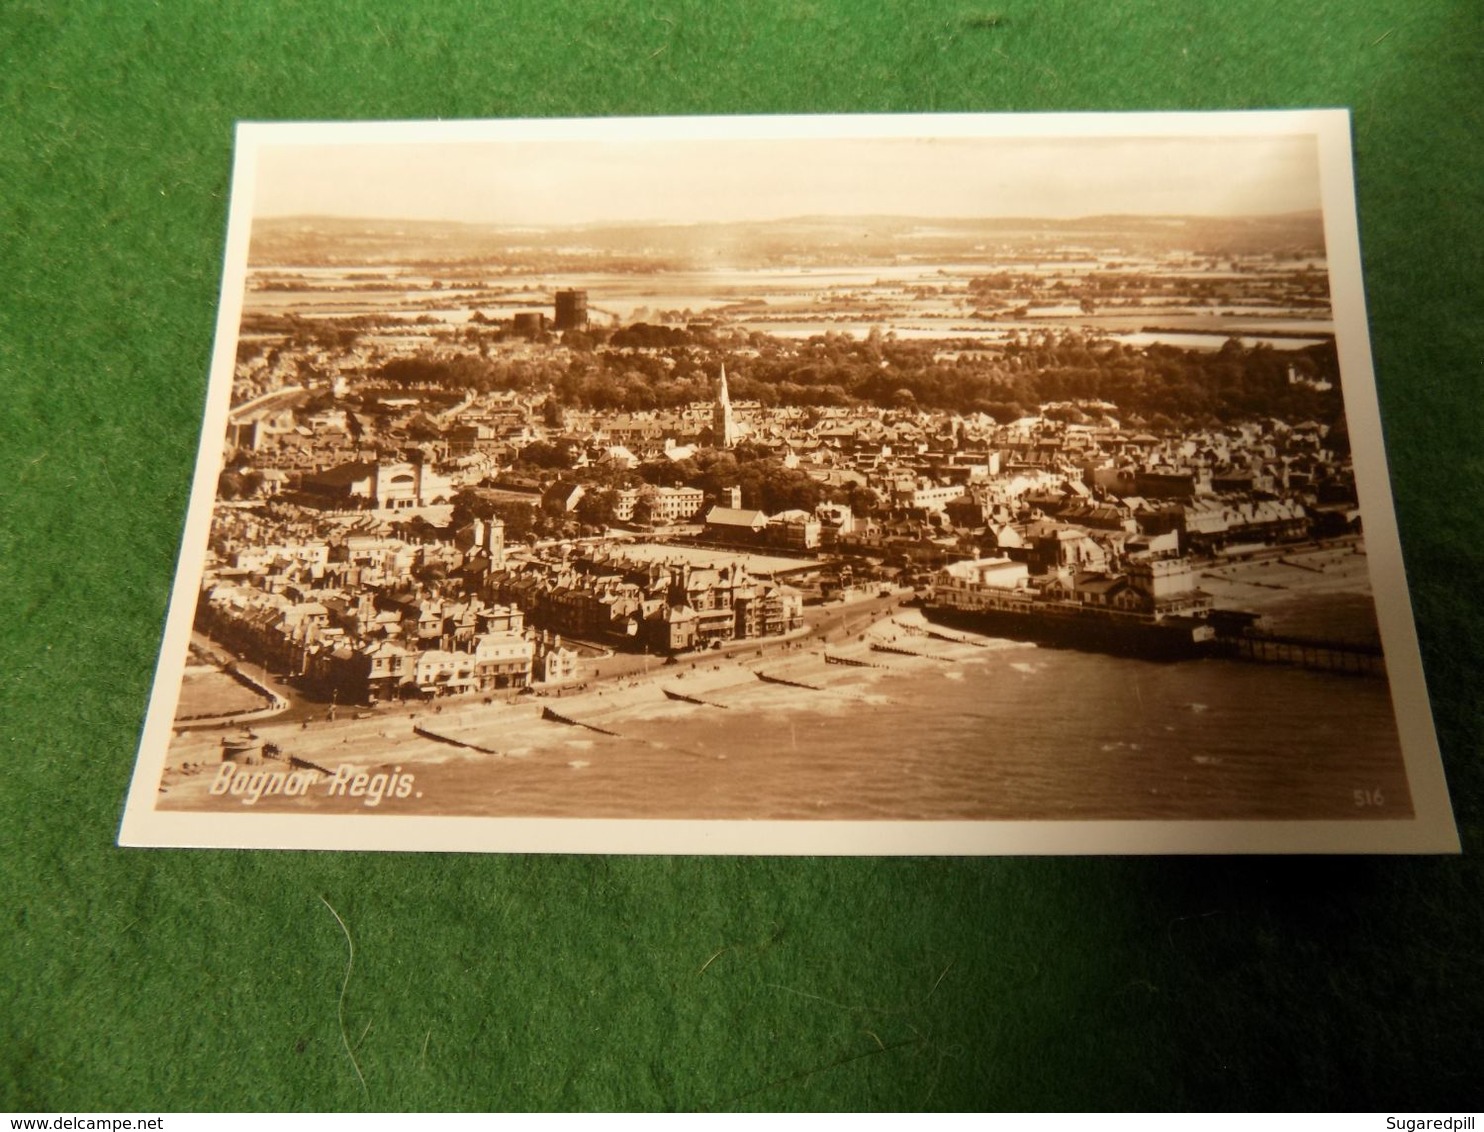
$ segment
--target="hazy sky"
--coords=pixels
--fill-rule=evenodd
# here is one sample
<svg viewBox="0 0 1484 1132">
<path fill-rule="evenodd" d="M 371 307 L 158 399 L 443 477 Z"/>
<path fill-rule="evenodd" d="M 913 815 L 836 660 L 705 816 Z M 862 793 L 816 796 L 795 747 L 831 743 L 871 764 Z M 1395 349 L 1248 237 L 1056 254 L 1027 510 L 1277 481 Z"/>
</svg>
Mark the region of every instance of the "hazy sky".
<svg viewBox="0 0 1484 1132">
<path fill-rule="evenodd" d="M 935 217 L 1074 217 L 1108 213 L 1226 215 L 1282 213 L 1320 208 L 1317 146 L 1312 135 L 1266 137 L 826 139 L 740 140 L 535 140 L 319 145 L 264 145 L 259 152 L 254 213 L 260 216 L 314 215 L 444 220 L 533 226 L 624 220 L 693 221 L 764 220 L 803 215 L 890 214 Z"/>
</svg>

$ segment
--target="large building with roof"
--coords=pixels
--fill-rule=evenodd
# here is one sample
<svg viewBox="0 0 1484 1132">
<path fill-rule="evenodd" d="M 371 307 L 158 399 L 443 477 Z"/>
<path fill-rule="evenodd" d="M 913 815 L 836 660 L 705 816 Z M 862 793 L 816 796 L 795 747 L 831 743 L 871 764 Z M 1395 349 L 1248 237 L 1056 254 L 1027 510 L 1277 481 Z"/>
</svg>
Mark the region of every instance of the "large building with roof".
<svg viewBox="0 0 1484 1132">
<path fill-rule="evenodd" d="M 353 461 L 304 475 L 302 483 L 302 492 L 328 505 L 344 508 L 365 507 L 381 510 L 411 509 L 447 502 L 455 491 L 452 481 L 423 463 Z"/>
</svg>

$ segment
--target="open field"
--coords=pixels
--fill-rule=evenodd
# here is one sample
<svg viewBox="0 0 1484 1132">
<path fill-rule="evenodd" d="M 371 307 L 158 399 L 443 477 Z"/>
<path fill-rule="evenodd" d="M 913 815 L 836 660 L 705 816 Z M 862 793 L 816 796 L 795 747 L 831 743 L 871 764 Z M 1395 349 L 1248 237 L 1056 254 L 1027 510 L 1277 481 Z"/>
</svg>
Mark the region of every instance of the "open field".
<svg viewBox="0 0 1484 1132">
<path fill-rule="evenodd" d="M 176 718 L 183 719 L 222 715 L 253 711 L 268 706 L 268 700 L 224 672 L 204 667 L 197 667 L 187 671 L 183 680 Z"/>
<path fill-rule="evenodd" d="M 655 543 L 634 543 L 623 545 L 621 552 L 625 557 L 642 562 L 671 562 L 682 561 L 696 568 L 715 568 L 740 563 L 753 575 L 769 575 L 795 573 L 818 568 L 821 564 L 820 559 L 786 557 L 762 554 L 742 549 L 718 549 Z"/>
</svg>

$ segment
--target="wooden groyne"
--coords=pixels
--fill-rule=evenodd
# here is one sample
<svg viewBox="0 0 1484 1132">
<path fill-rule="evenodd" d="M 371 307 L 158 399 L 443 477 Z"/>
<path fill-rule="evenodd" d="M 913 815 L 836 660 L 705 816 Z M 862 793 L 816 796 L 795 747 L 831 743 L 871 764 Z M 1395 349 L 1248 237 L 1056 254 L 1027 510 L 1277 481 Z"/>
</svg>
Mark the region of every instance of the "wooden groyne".
<svg viewBox="0 0 1484 1132">
<path fill-rule="evenodd" d="M 729 705 L 708 701 L 668 688 L 661 687 L 663 693 L 669 700 L 700 706 L 713 707 L 729 711 Z"/>
<path fill-rule="evenodd" d="M 548 721 L 584 729 L 606 736 L 627 741 L 641 743 L 657 750 L 703 760 L 712 761 L 725 758 L 725 755 L 672 746 L 664 742 L 640 737 L 628 736 L 560 714 L 548 707 L 543 706 L 542 719 Z"/>
<path fill-rule="evenodd" d="M 988 642 L 974 638 L 958 636 L 933 629 L 926 629 L 925 634 L 930 638 L 951 643 L 967 645 L 982 648 L 989 648 Z"/>
<path fill-rule="evenodd" d="M 803 689 L 813 691 L 826 691 L 826 689 L 820 686 L 770 675 L 759 670 L 754 670 L 754 675 L 761 681 L 766 683 Z"/>
<path fill-rule="evenodd" d="M 1237 584 L 1278 591 L 1285 591 L 1290 588 L 1282 584 L 1266 582 L 1254 579 L 1229 577 L 1220 573 L 1211 571 L 1203 571 L 1200 576 L 1208 579 L 1230 583 Z"/>
<path fill-rule="evenodd" d="M 413 728 L 414 733 L 421 737 L 434 741 L 491 755 L 499 755 L 500 751 L 480 745 L 441 734 L 414 723 Z"/>
<path fill-rule="evenodd" d="M 990 647 L 987 642 L 976 638 L 949 633 L 927 625 L 923 625 L 906 622 L 893 618 L 891 624 L 915 636 L 924 636 L 928 638 L 956 644 L 961 644 L 984 648 Z"/>
<path fill-rule="evenodd" d="M 287 760 L 291 766 L 297 769 L 308 769 L 316 771 L 329 777 L 334 777 L 334 772 L 314 762 L 295 756 L 289 755 Z"/>
<path fill-rule="evenodd" d="M 583 728 L 601 734 L 612 737 L 621 738 L 618 733 L 562 715 L 547 706 L 543 706 L 542 713 L 543 720 L 559 723 L 568 726 Z"/>
<path fill-rule="evenodd" d="M 824 660 L 826 664 L 878 669 L 886 667 L 869 661 L 824 653 Z"/>
<path fill-rule="evenodd" d="M 1313 566 L 1291 558 L 1285 557 L 1281 557 L 1276 560 L 1282 565 L 1314 573 L 1321 574 L 1325 573 L 1324 566 Z"/>
<path fill-rule="evenodd" d="M 940 656 L 929 653 L 906 649 L 895 646 L 872 642 L 870 648 L 874 651 L 907 656 L 940 661 L 947 663 L 955 663 L 954 658 Z"/>
</svg>

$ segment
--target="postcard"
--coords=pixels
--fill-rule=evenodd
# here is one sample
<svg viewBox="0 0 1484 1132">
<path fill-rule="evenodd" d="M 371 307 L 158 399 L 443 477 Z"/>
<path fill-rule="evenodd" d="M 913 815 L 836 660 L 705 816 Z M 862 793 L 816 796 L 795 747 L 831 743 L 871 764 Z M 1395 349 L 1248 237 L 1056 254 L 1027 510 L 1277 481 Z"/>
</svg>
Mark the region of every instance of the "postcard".
<svg viewBox="0 0 1484 1132">
<path fill-rule="evenodd" d="M 772 117 L 239 125 L 216 344 L 186 533 L 120 843 L 141 846 L 616 853 L 933 854 L 1456 852 L 1459 848 L 1430 714 L 1391 502 L 1366 324 L 1347 112 Z"/>
</svg>

